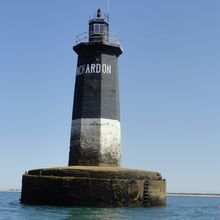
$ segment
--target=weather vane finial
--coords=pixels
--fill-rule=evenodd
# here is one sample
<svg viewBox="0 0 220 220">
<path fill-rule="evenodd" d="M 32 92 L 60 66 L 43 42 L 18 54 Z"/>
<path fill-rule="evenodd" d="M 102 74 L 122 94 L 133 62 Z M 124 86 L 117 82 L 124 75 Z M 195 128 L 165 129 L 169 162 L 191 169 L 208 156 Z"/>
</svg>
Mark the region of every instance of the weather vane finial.
<svg viewBox="0 0 220 220">
<path fill-rule="evenodd" d="M 100 7 L 97 11 L 97 17 L 101 17 L 101 10 Z"/>
</svg>

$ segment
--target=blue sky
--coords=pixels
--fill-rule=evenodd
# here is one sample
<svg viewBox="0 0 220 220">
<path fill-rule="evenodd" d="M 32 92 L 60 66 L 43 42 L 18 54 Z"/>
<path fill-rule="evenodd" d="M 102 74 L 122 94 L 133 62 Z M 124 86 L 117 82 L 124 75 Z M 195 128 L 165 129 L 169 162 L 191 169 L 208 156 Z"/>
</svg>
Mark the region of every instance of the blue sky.
<svg viewBox="0 0 220 220">
<path fill-rule="evenodd" d="M 119 33 L 124 53 L 119 59 L 120 89 L 122 136 L 122 167 L 159 171 L 167 181 L 167 192 L 199 192 L 220 193 L 219 157 L 220 153 L 220 104 L 219 100 L 220 88 L 220 41 L 220 2 L 216 0 L 186 0 L 182 1 L 170 0 L 150 0 L 124 1 L 110 0 L 110 31 Z M 99 7 L 107 13 L 107 0 L 67 0 L 63 1 L 53 0 L 40 0 L 36 1 L 22 0 L 1 0 L 0 5 L 0 107 L 0 189 L 17 188 L 21 187 L 21 176 L 27 170 L 44 167 L 50 167 L 67 165 L 69 146 L 73 94 L 77 56 L 72 50 L 76 35 L 88 30 L 88 20 Z"/>
</svg>

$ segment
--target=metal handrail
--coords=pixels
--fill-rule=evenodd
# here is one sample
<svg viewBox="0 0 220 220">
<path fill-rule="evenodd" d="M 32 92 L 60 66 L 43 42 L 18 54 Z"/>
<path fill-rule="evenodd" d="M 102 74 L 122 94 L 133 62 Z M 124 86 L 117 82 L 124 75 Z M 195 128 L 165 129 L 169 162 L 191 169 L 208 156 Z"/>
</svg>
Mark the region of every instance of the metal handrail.
<svg viewBox="0 0 220 220">
<path fill-rule="evenodd" d="M 121 45 L 120 44 L 119 38 L 117 33 L 107 32 L 106 32 L 99 34 L 93 33 L 93 34 L 86 32 L 84 32 L 76 36 L 76 44 L 84 43 L 89 41 L 90 40 L 97 42 L 104 42 L 117 45 Z"/>
</svg>

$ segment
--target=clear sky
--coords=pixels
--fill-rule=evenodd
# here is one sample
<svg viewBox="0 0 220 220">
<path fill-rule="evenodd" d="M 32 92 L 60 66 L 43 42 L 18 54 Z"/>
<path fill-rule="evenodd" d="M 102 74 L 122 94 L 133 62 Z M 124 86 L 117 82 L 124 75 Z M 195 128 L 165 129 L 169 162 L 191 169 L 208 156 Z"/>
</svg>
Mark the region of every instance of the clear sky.
<svg viewBox="0 0 220 220">
<path fill-rule="evenodd" d="M 220 60 L 220 1 L 216 0 L 135 0 L 110 0 L 110 18 L 111 32 L 118 32 L 124 52 L 119 59 L 120 91 L 122 135 L 122 167 L 159 171 L 167 181 L 167 192 L 197 192 L 220 193 Z M 0 0 L 0 150 L 0 189 L 21 188 L 21 177 L 24 172 L 31 169 L 67 165 L 68 158 L 73 94 L 77 56 L 72 50 L 76 35 L 88 30 L 88 20 L 94 13 L 98 7 L 107 12 L 107 0 L 39 0 L 35 1 L 25 0 Z"/>
</svg>

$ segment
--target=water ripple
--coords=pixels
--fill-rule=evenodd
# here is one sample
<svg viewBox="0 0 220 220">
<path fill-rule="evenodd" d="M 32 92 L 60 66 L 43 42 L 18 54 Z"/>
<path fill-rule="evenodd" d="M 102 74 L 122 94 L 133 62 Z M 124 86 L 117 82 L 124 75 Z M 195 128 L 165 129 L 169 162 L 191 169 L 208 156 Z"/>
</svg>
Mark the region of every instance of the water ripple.
<svg viewBox="0 0 220 220">
<path fill-rule="evenodd" d="M 20 193 L 10 192 L 11 193 L 0 192 L 0 219 L 3 220 L 62 220 L 140 220 L 149 220 L 191 220 L 189 219 L 198 220 L 220 220 L 220 208 L 217 207 L 220 205 L 220 198 L 213 198 L 207 197 L 203 198 L 187 197 L 167 197 L 167 206 L 162 208 L 92 208 L 67 208 L 63 207 L 41 206 L 22 205 L 19 201 Z"/>
</svg>

